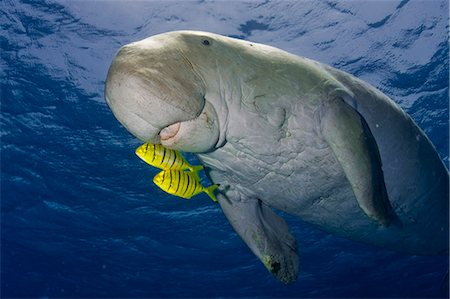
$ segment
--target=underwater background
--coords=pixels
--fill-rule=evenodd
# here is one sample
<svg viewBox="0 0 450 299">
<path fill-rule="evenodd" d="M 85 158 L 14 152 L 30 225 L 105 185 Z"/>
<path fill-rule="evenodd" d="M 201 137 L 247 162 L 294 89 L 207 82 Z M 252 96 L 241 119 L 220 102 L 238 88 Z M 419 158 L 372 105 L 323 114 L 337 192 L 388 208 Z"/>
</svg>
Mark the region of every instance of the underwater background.
<svg viewBox="0 0 450 299">
<path fill-rule="evenodd" d="M 158 171 L 140 160 L 133 152 L 140 143 L 117 122 L 102 97 L 107 69 L 120 46 L 155 34 L 173 30 L 190 29 L 209 31 L 275 46 L 296 54 L 317 60 L 353 74 L 377 87 L 407 111 L 429 137 L 447 166 L 449 159 L 449 37 L 449 1 L 247 1 L 36 1 L 1 0 L 0 4 L 1 82 L 1 297 L 53 298 L 58 297 L 292 297 L 403 297 L 448 297 L 448 256 L 411 256 L 354 242 L 325 233 L 294 217 L 283 214 L 299 244 L 300 275 L 296 283 L 286 286 L 276 281 L 235 233 L 221 211 L 204 193 L 189 200 L 169 196 L 154 186 L 151 179 Z"/>
</svg>

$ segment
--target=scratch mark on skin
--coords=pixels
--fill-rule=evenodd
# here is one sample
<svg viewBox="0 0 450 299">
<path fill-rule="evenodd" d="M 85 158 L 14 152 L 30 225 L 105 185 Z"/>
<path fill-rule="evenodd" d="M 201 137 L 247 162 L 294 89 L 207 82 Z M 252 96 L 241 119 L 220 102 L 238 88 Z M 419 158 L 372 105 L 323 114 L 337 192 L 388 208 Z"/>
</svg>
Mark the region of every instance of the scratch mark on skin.
<svg viewBox="0 0 450 299">
<path fill-rule="evenodd" d="M 180 49 L 178 49 L 179 52 L 181 56 L 185 62 L 192 71 L 196 76 L 197 77 L 201 80 L 203 88 L 205 85 L 206 87 L 206 83 L 198 70 L 197 70 L 189 59 L 187 55 Z"/>
<path fill-rule="evenodd" d="M 182 57 L 183 59 L 186 63 L 191 69 L 192 70 L 194 71 L 194 68 L 192 64 L 187 57 L 182 54 Z"/>
</svg>

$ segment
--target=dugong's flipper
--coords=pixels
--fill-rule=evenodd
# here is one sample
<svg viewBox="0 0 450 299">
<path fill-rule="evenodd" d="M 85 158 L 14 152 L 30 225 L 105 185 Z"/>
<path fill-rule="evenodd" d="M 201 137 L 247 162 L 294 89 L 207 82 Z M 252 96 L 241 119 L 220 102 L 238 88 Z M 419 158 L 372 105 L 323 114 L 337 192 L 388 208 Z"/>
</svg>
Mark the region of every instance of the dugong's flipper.
<svg viewBox="0 0 450 299">
<path fill-rule="evenodd" d="M 268 270 L 278 279 L 284 283 L 290 283 L 296 280 L 298 273 L 298 260 L 296 240 L 288 231 L 288 227 L 285 221 L 259 200 L 255 199 L 231 199 L 219 193 L 217 197 L 224 213 L 235 230 L 246 243 L 253 252 L 263 263 Z"/>
<path fill-rule="evenodd" d="M 342 167 L 346 176 L 350 183 L 358 203 L 362 210 L 371 218 L 377 221 L 384 226 L 388 226 L 392 219 L 392 209 L 388 197 L 385 185 L 380 156 L 377 144 L 364 118 L 350 106 L 341 99 L 337 98 L 328 102 L 322 107 L 321 114 L 321 127 L 323 136 L 331 148 Z"/>
</svg>

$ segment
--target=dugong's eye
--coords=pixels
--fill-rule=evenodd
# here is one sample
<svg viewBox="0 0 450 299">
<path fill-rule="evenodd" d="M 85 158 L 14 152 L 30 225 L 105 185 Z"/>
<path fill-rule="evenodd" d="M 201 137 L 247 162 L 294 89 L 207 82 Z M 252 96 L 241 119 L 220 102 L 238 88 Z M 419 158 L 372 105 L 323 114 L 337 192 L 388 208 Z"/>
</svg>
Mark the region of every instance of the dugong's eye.
<svg viewBox="0 0 450 299">
<path fill-rule="evenodd" d="M 203 39 L 202 42 L 202 44 L 206 46 L 210 46 L 212 43 L 212 42 L 206 39 Z"/>
</svg>

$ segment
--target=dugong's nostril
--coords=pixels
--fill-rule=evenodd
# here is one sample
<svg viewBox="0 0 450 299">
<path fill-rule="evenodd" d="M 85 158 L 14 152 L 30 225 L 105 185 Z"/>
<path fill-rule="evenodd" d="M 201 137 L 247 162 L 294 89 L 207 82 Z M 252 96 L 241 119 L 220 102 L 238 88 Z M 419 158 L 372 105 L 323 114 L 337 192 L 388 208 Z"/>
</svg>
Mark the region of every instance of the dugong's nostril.
<svg viewBox="0 0 450 299">
<path fill-rule="evenodd" d="M 175 136 L 178 132 L 180 128 L 180 123 L 178 122 L 162 129 L 159 134 L 161 140 L 167 140 Z"/>
</svg>

